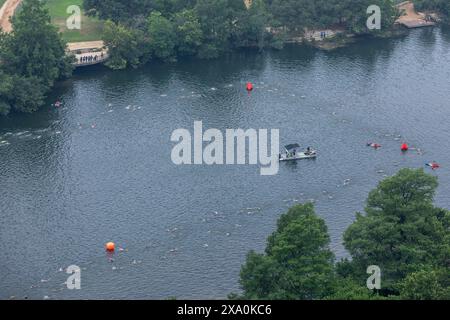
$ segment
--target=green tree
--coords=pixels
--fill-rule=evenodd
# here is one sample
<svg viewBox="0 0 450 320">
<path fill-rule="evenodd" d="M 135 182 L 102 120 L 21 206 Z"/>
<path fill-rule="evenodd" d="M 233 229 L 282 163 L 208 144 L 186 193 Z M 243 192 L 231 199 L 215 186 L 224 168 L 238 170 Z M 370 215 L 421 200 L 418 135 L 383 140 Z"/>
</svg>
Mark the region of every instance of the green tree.
<svg viewBox="0 0 450 320">
<path fill-rule="evenodd" d="M 435 268 L 425 267 L 424 269 L 408 274 L 404 280 L 400 283 L 400 296 L 402 299 L 421 300 L 450 300 L 450 271 L 446 268 L 441 268 L 437 269 Z"/>
<path fill-rule="evenodd" d="M 21 112 L 32 112 L 36 111 L 44 104 L 45 100 L 45 93 L 49 90 L 48 86 L 44 85 L 42 80 L 34 76 L 27 77 L 21 76 L 13 76 L 13 91 L 10 95 L 11 97 L 10 101 L 15 110 Z"/>
<path fill-rule="evenodd" d="M 268 36 L 266 29 L 269 25 L 271 17 L 266 6 L 265 0 L 254 0 L 250 8 L 242 12 L 241 13 L 235 25 L 234 36 L 234 46 L 239 47 L 257 46 L 261 50 L 266 44 L 265 40 Z"/>
<path fill-rule="evenodd" d="M 354 279 L 350 278 L 338 278 L 335 283 L 333 293 L 324 298 L 327 300 L 383 300 L 388 299 L 373 291 L 370 290 L 364 285 L 355 281 Z"/>
<path fill-rule="evenodd" d="M 83 4 L 86 11 L 89 15 L 96 16 L 105 20 L 111 20 L 117 23 L 131 25 L 135 19 L 136 19 L 140 16 L 147 16 L 153 8 L 153 4 L 154 0 L 84 0 Z"/>
<path fill-rule="evenodd" d="M 371 265 L 378 265 L 382 272 L 382 287 L 381 294 L 386 295 L 399 295 L 399 284 L 410 274 L 421 269 L 423 265 L 442 266 L 448 265 L 450 255 L 449 234 L 449 211 L 433 207 L 433 197 L 438 184 L 437 179 L 433 176 L 425 174 L 423 170 L 401 169 L 398 174 L 383 181 L 369 195 L 366 208 L 366 215 L 357 214 L 356 220 L 347 230 L 344 235 L 344 243 L 352 258 L 353 277 L 359 282 L 367 277 L 366 268 Z"/>
<path fill-rule="evenodd" d="M 1 76 L 7 83 L 1 86 L 0 91 L 1 110 L 4 114 L 12 110 L 27 112 L 36 111 L 44 102 L 44 98 L 53 85 L 55 81 L 69 76 L 73 69 L 72 60 L 65 52 L 66 45 L 59 35 L 56 27 L 51 24 L 50 16 L 43 2 L 36 0 L 26 0 L 12 21 L 13 31 L 8 34 L 0 34 L 0 46 Z"/>
<path fill-rule="evenodd" d="M 309 0 L 272 0 L 270 7 L 271 11 L 277 24 L 281 26 L 286 27 L 292 31 L 303 32 L 304 28 L 315 29 L 330 27 L 338 24 L 348 29 L 348 31 L 355 33 L 369 33 L 366 24 L 368 16 L 367 9 L 370 5 L 376 5 L 380 7 L 381 11 L 381 16 L 382 32 L 391 29 L 395 20 L 399 16 L 392 0 L 317 0 L 313 1 Z"/>
<path fill-rule="evenodd" d="M 432 11 L 440 13 L 447 22 L 450 22 L 450 1 L 446 0 L 414 0 L 415 8 L 420 11 Z"/>
<path fill-rule="evenodd" d="M 149 17 L 148 30 L 148 34 L 150 38 L 152 51 L 155 57 L 164 60 L 169 60 L 175 56 L 176 36 L 175 30 L 173 25 L 171 21 L 164 17 L 163 17 L 161 13 L 157 11 L 153 11 Z"/>
<path fill-rule="evenodd" d="M 121 24 L 117 24 L 112 21 L 107 21 L 104 26 L 103 35 L 103 39 L 109 50 L 109 58 L 106 65 L 113 69 L 123 69 L 127 67 L 136 67 L 140 64 L 147 61 L 150 57 L 149 48 L 149 43 L 142 31 L 131 29 Z"/>
<path fill-rule="evenodd" d="M 177 36 L 177 40 L 178 50 L 179 54 L 184 55 L 192 55 L 196 54 L 203 41 L 203 32 L 201 28 L 201 25 L 195 11 L 191 9 L 192 10 L 184 10 L 175 14 L 173 18 Z"/>
<path fill-rule="evenodd" d="M 399 13 L 392 0 L 363 0 L 359 1 L 351 0 L 347 0 L 342 8 L 346 15 L 341 18 L 345 21 L 346 26 L 349 31 L 355 33 L 370 33 L 375 34 L 380 33 L 384 33 L 391 29 L 395 21 L 398 17 Z M 369 16 L 367 13 L 367 8 L 372 5 L 376 5 L 380 7 L 381 13 L 381 30 L 375 30 L 369 31 L 366 24 Z"/>
<path fill-rule="evenodd" d="M 329 295 L 332 291 L 334 278 L 333 265 L 334 256 L 328 246 L 330 241 L 325 222 L 314 214 L 313 204 L 296 205 L 279 218 L 277 230 L 269 238 L 265 254 L 259 254 L 252 251 L 248 254 L 246 263 L 242 268 L 240 282 L 244 291 L 244 298 L 251 299 L 319 299 Z"/>
<path fill-rule="evenodd" d="M 11 98 L 11 95 L 13 91 L 13 81 L 12 77 L 6 74 L 0 69 L 0 115 L 8 115 L 11 110 L 11 106 L 10 102 Z"/>
<path fill-rule="evenodd" d="M 243 1 L 231 0 L 197 0 L 195 7 L 195 10 L 201 24 L 204 36 L 204 41 L 200 49 L 199 54 L 200 58 L 216 58 L 223 52 L 231 49 L 231 44 L 230 40 L 232 36 L 238 14 L 243 12 L 246 9 Z"/>
</svg>

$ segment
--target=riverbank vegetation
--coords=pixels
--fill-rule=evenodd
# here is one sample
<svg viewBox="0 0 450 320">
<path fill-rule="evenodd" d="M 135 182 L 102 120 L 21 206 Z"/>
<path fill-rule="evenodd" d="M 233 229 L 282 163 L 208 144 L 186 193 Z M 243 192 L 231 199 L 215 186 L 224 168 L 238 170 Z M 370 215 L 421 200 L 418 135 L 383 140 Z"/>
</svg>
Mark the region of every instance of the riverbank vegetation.
<svg viewBox="0 0 450 320">
<path fill-rule="evenodd" d="M 37 12 L 19 11 L 14 19 L 15 31 L 8 35 L 2 33 L 0 59 L 3 63 L 0 72 L 2 83 L 0 89 L 0 113 L 5 114 L 12 110 L 29 112 L 38 109 L 54 81 L 67 75 L 70 68 L 67 62 L 70 58 L 63 58 L 64 46 L 62 39 L 72 41 L 103 40 L 109 51 L 109 59 L 106 64 L 113 69 L 136 67 L 153 59 L 173 61 L 180 57 L 193 56 L 205 59 L 218 57 L 222 54 L 236 49 L 252 47 L 261 50 L 266 47 L 282 48 L 284 43 L 303 41 L 309 37 L 313 39 L 312 43 L 326 49 L 342 46 L 352 40 L 347 36 L 369 34 L 379 36 L 391 35 L 394 22 L 399 14 L 392 0 L 252 0 L 249 7 L 241 0 L 48 0 L 40 4 Z M 70 5 L 78 5 L 83 7 L 82 30 L 67 30 L 65 23 L 68 16 L 67 9 Z M 436 10 L 448 16 L 450 3 L 446 0 L 414 0 L 420 10 Z M 368 16 L 367 7 L 375 4 L 381 8 L 382 30 L 368 30 L 366 24 Z M 316 35 L 306 35 L 310 30 L 325 30 L 337 34 L 329 41 L 315 41 Z M 39 14 L 39 21 L 27 25 L 20 22 L 27 14 L 30 21 Z M 33 89 L 29 95 L 19 98 L 21 89 L 28 86 Z M 23 9 L 38 5 L 35 0 L 24 0 Z M 48 23 L 50 18 L 57 29 Z M 27 83 L 19 86 L 22 80 Z M 57 30 L 64 31 L 58 35 Z"/>
<path fill-rule="evenodd" d="M 51 89 L 55 81 L 69 76 L 72 71 L 71 57 L 66 56 L 65 49 L 66 45 L 59 35 L 56 27 L 52 25 L 49 13 L 40 0 L 28 0 L 23 3 L 20 11 L 13 17 L 13 33 L 0 33 L 0 114 L 7 114 L 12 111 L 27 112 L 35 111 L 44 104 L 45 96 Z"/>
<path fill-rule="evenodd" d="M 248 9 L 242 0 L 179 0 L 165 1 L 143 0 L 84 0 L 84 8 L 88 14 L 108 21 L 103 39 L 110 50 L 111 58 L 108 64 L 111 68 L 119 69 L 129 66 L 133 67 L 150 59 L 174 60 L 178 57 L 188 55 L 203 58 L 215 58 L 225 52 L 242 47 L 253 47 L 261 49 L 267 46 L 281 48 L 286 40 L 302 38 L 307 30 L 324 29 L 328 28 L 341 30 L 353 34 L 380 34 L 388 31 L 399 14 L 391 0 L 322 0 L 318 1 L 304 0 L 254 0 Z M 370 31 L 367 27 L 367 8 L 374 4 L 379 5 L 383 13 L 381 17 L 383 26 L 390 26 L 380 31 Z"/>
<path fill-rule="evenodd" d="M 438 184 L 436 177 L 426 174 L 423 170 L 401 169 L 398 174 L 383 181 L 369 194 L 364 214 L 358 213 L 354 222 L 344 233 L 344 244 L 351 257 L 334 263 L 334 256 L 329 247 L 330 238 L 324 220 L 316 215 L 312 204 L 298 205 L 292 208 L 279 219 L 276 231 L 268 238 L 266 250 L 262 254 L 251 251 L 241 271 L 242 296 L 230 295 L 234 299 L 414 299 L 450 299 L 449 263 L 450 259 L 450 211 L 433 206 L 433 198 Z M 369 290 L 367 284 L 369 266 L 378 266 L 381 271 L 381 285 L 379 289 Z"/>
<path fill-rule="evenodd" d="M 436 12 L 440 14 L 445 22 L 448 23 L 450 22 L 450 1 L 446 0 L 413 0 L 416 9 L 420 11 L 427 11 Z"/>
</svg>

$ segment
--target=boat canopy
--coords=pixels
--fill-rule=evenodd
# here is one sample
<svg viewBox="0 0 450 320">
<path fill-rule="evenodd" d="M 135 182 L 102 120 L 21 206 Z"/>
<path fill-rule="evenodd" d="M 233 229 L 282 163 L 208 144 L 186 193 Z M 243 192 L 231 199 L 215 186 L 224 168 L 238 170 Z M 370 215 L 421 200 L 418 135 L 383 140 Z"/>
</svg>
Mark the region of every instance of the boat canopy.
<svg viewBox="0 0 450 320">
<path fill-rule="evenodd" d="M 299 149 L 300 147 L 300 145 L 296 143 L 297 144 L 290 144 L 285 146 L 286 151 L 290 152 L 295 149 Z"/>
</svg>

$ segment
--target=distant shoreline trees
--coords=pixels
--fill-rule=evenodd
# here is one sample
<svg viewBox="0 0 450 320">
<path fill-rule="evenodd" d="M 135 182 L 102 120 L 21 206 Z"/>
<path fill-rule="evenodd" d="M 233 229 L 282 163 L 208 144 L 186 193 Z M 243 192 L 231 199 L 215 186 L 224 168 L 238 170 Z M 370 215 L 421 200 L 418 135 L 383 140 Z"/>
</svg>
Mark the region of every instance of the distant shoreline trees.
<svg viewBox="0 0 450 320">
<path fill-rule="evenodd" d="M 253 0 L 249 9 L 242 0 L 84 0 L 84 8 L 88 15 L 96 16 L 106 21 L 102 38 L 109 49 L 110 58 L 106 64 L 113 69 L 123 69 L 129 67 L 136 67 L 153 59 L 168 61 L 175 61 L 178 57 L 193 56 L 206 59 L 215 58 L 234 49 L 252 47 L 261 50 L 265 47 L 282 48 L 286 38 L 301 35 L 306 29 L 335 28 L 343 28 L 352 34 L 362 34 L 369 33 L 366 24 L 368 7 L 375 4 L 381 8 L 382 25 L 389 30 L 398 15 L 394 0 Z M 45 98 L 55 82 L 70 75 L 72 71 L 71 59 L 65 55 L 65 44 L 58 33 L 57 28 L 53 26 L 44 2 L 36 0 L 25 0 L 21 10 L 13 18 L 13 32 L 9 34 L 0 33 L 0 115 L 12 112 L 34 112 L 44 104 Z M 450 2 L 446 0 L 413 0 L 419 10 L 437 10 L 448 18 L 450 14 Z M 375 34 L 385 32 L 376 30 Z"/>
<path fill-rule="evenodd" d="M 450 211 L 432 206 L 433 199 L 437 185 L 437 179 L 433 176 L 425 174 L 423 170 L 402 169 L 395 176 L 385 179 L 369 195 L 364 215 L 358 213 L 355 222 L 349 226 L 344 235 L 344 244 L 351 257 L 333 265 L 333 253 L 328 249 L 329 237 L 323 219 L 317 217 L 311 204 L 295 206 L 279 218 L 277 230 L 269 237 L 267 247 L 264 254 L 250 252 L 241 270 L 240 281 L 243 291 L 242 295 L 230 295 L 234 299 L 336 299 L 342 300 L 397 299 L 450 299 Z M 381 269 L 381 288 L 373 291 L 367 288 L 366 283 L 368 277 L 367 268 L 374 265 Z"/>
<path fill-rule="evenodd" d="M 378 5 L 383 13 L 381 23 L 385 30 L 389 30 L 399 15 L 392 0 L 253 0 L 248 10 L 243 0 L 173 0 L 169 1 L 155 0 L 84 0 L 84 6 L 87 13 L 108 21 L 103 39 L 114 57 L 108 64 L 111 68 L 120 69 L 129 66 L 135 67 L 138 63 L 153 58 L 170 61 L 183 56 L 196 56 L 202 58 L 215 58 L 236 48 L 249 47 L 259 48 L 272 47 L 280 48 L 287 38 L 300 35 L 307 29 L 339 28 L 355 34 L 369 33 L 366 22 L 368 17 L 367 8 L 374 4 Z M 139 42 L 142 50 L 127 52 L 123 48 L 133 47 Z M 110 32 L 114 30 L 126 32 L 127 37 L 118 40 L 120 33 Z"/>
</svg>

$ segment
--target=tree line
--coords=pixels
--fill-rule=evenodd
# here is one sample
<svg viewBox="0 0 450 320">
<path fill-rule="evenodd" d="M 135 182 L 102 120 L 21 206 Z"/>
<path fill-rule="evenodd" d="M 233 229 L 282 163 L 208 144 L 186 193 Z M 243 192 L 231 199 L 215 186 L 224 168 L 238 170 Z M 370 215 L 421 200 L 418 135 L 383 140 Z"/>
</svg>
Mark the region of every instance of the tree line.
<svg viewBox="0 0 450 320">
<path fill-rule="evenodd" d="M 440 13 L 446 22 L 449 22 L 450 14 L 450 1 L 448 0 L 415 0 L 413 1 L 417 10 L 422 11 L 431 11 Z"/>
<path fill-rule="evenodd" d="M 5 115 L 12 111 L 23 112 L 31 112 L 35 111 L 44 104 L 46 95 L 51 89 L 56 81 L 70 76 L 72 71 L 72 58 L 67 56 L 65 51 L 66 45 L 61 39 L 56 27 L 52 25 L 50 16 L 43 3 L 38 0 L 26 0 L 12 20 L 13 31 L 9 33 L 0 32 L 0 115 Z"/>
<path fill-rule="evenodd" d="M 107 65 L 114 69 L 122 69 L 128 67 L 136 67 L 153 59 L 172 61 L 181 56 L 195 56 L 201 58 L 215 58 L 228 51 L 243 47 L 253 47 L 261 49 L 267 47 L 281 48 L 288 37 L 301 35 L 305 29 L 330 28 L 340 27 L 354 34 L 367 33 L 367 8 L 374 4 L 381 8 L 382 32 L 389 29 L 398 15 L 393 0 L 253 0 L 251 6 L 247 9 L 243 0 L 84 0 L 84 8 L 87 14 L 98 17 L 105 20 L 103 39 L 108 47 L 110 56 Z M 44 104 L 45 97 L 51 89 L 55 81 L 69 77 L 72 71 L 72 58 L 66 56 L 65 51 L 66 46 L 56 28 L 52 23 L 44 1 L 34 0 L 25 0 L 21 8 L 13 18 L 13 31 L 7 34 L 0 31 L 0 114 L 7 114 L 12 111 L 25 112 L 35 111 Z M 419 10 L 437 10 L 448 17 L 450 12 L 450 2 L 446 0 L 414 0 Z"/>
<path fill-rule="evenodd" d="M 364 214 L 358 213 L 355 220 L 344 233 L 344 245 L 350 255 L 350 259 L 344 259 L 336 263 L 334 253 L 329 249 L 330 239 L 325 221 L 316 215 L 312 204 L 296 205 L 278 219 L 277 230 L 267 239 L 267 246 L 264 253 L 250 252 L 240 274 L 240 281 L 243 291 L 241 295 L 233 294 L 229 297 L 233 299 L 356 299 L 360 300 L 393 299 L 450 299 L 450 211 L 433 206 L 433 199 L 438 183 L 436 177 L 426 174 L 422 170 L 402 169 L 395 176 L 385 179 L 369 194 Z M 367 283 L 369 266 L 378 266 L 381 272 L 380 287 L 369 290 Z"/>
<path fill-rule="evenodd" d="M 392 0 L 254 0 L 248 9 L 242 0 L 84 0 L 84 6 L 87 13 L 105 20 L 104 40 L 110 51 L 109 67 L 120 69 L 129 66 L 134 67 L 151 59 L 173 60 L 181 56 L 197 56 L 201 58 L 215 58 L 225 52 L 242 47 L 253 47 L 261 49 L 268 46 L 280 48 L 289 36 L 302 34 L 306 28 L 313 29 L 331 27 L 343 28 L 352 33 L 367 33 L 367 8 L 374 4 L 380 6 L 382 12 L 381 19 L 383 28 L 390 29 L 398 15 Z"/>
<path fill-rule="evenodd" d="M 109 67 L 116 69 L 135 67 L 152 59 L 173 60 L 180 56 L 196 56 L 202 58 L 214 58 L 225 52 L 241 47 L 253 47 L 262 48 L 266 46 L 281 47 L 287 32 L 301 32 L 304 27 L 324 26 L 333 23 L 346 23 L 350 29 L 358 29 L 365 17 L 365 2 L 389 3 L 384 0 L 317 0 L 253 0 L 250 9 L 246 8 L 242 0 L 84 0 L 84 8 L 87 13 L 106 20 L 103 37 L 110 52 Z M 12 111 L 23 112 L 35 111 L 44 104 L 45 98 L 56 81 L 70 76 L 72 69 L 72 59 L 66 56 L 66 46 L 56 28 L 51 23 L 51 18 L 45 6 L 45 1 L 33 0 L 25 0 L 21 8 L 12 20 L 13 30 L 10 34 L 0 32 L 0 114 L 7 114 Z M 268 27 L 275 28 L 278 32 L 269 32 Z"/>
</svg>

